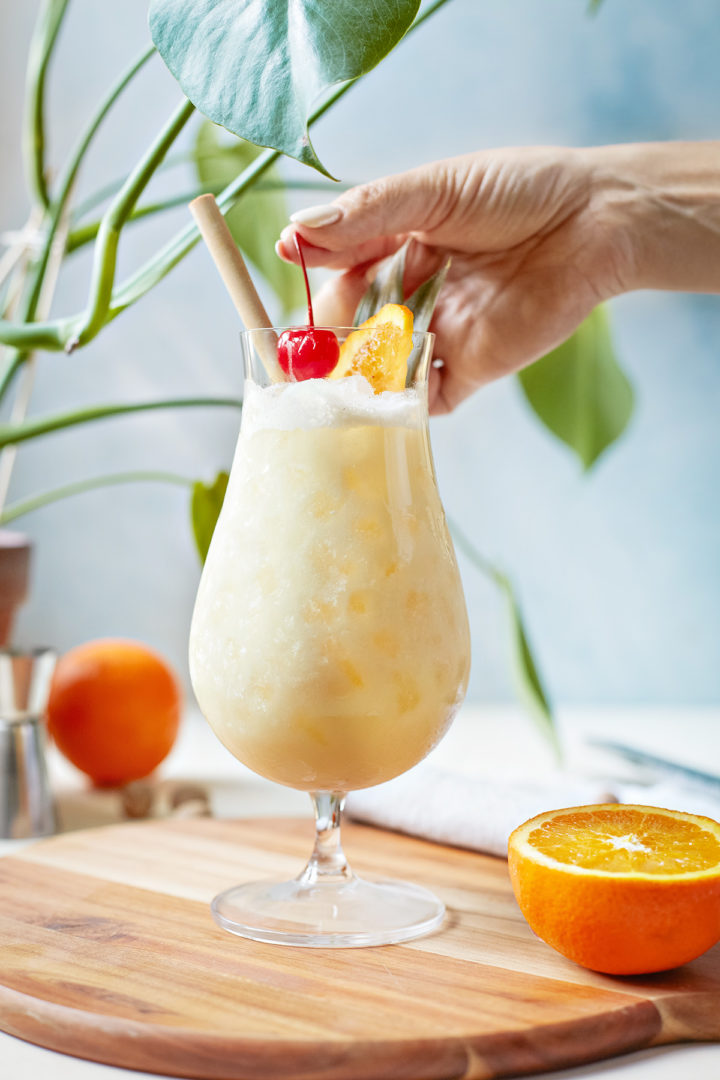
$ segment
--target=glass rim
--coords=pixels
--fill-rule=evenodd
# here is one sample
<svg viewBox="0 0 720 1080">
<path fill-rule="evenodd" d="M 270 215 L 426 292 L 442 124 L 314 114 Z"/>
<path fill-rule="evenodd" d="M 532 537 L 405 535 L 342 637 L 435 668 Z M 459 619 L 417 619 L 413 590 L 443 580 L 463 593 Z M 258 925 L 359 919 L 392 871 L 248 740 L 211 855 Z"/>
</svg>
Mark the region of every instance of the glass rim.
<svg viewBox="0 0 720 1080">
<path fill-rule="evenodd" d="M 272 332 L 277 335 L 289 330 L 303 330 L 307 329 L 328 330 L 335 332 L 350 333 L 360 332 L 372 333 L 374 328 L 368 327 L 363 327 L 317 324 L 311 327 L 307 324 L 291 324 L 293 325 L 260 327 L 249 329 L 244 329 L 238 332 L 241 339 L 251 338 L 252 335 Z M 412 339 L 427 340 L 436 338 L 434 332 L 425 330 L 412 330 Z"/>
</svg>

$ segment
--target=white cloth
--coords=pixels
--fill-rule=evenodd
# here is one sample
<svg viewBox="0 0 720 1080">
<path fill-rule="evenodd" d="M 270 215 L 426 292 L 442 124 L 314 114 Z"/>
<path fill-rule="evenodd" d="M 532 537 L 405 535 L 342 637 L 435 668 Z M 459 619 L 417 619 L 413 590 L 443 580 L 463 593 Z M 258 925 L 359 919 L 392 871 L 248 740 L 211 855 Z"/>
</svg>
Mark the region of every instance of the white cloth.
<svg viewBox="0 0 720 1080">
<path fill-rule="evenodd" d="M 506 856 L 508 838 L 513 829 L 535 815 L 551 809 L 612 801 L 631 802 L 688 811 L 720 820 L 720 797 L 664 782 L 648 787 L 593 779 L 566 773 L 549 774 L 543 781 L 517 779 L 506 781 L 484 777 L 472 777 L 438 769 L 424 764 L 382 785 L 354 792 L 347 797 L 346 812 L 349 818 L 451 845 Z"/>
<path fill-rule="evenodd" d="M 618 783 L 613 787 L 619 802 L 661 807 L 705 816 L 720 822 L 720 786 L 717 797 L 707 789 L 683 784 L 675 781 L 660 781 L 650 785 L 642 785 L 625 782 Z"/>
</svg>

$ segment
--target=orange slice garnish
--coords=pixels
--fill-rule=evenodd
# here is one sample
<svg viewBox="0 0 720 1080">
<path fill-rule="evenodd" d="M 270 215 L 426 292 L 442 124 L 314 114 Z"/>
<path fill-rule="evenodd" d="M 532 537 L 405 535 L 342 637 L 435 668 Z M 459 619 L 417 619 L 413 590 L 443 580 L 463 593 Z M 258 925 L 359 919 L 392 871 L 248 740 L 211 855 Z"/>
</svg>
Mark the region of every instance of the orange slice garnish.
<svg viewBox="0 0 720 1080">
<path fill-rule="evenodd" d="M 549 811 L 530 820 L 511 833 L 508 850 L 510 875 L 516 899 L 531 928 L 545 942 L 570 959 L 593 970 L 614 974 L 639 974 L 669 969 L 694 959 L 720 940 L 720 824 L 711 819 L 678 811 L 627 804 L 602 804 Z"/>
<path fill-rule="evenodd" d="M 376 394 L 385 391 L 400 391 L 405 388 L 407 376 L 407 365 L 413 346 L 412 338 L 413 314 L 407 306 L 396 304 L 386 304 L 378 312 L 363 323 L 341 345 L 338 363 L 328 377 L 334 379 L 356 374 L 364 375 Z"/>
</svg>

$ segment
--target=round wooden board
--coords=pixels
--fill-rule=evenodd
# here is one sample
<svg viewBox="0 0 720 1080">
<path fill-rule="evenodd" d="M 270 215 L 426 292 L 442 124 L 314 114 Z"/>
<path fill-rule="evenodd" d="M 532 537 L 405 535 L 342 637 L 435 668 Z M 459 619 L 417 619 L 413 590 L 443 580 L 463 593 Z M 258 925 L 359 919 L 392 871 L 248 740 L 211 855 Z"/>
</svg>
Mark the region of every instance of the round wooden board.
<svg viewBox="0 0 720 1080">
<path fill-rule="evenodd" d="M 310 850 L 312 826 L 299 820 L 258 819 L 238 822 L 206 820 L 136 823 L 67 834 L 34 845 L 0 861 L 0 1029 L 49 1048 L 114 1065 L 206 1080 L 403 1080 L 514 1075 L 579 1063 L 670 1040 L 720 1037 L 720 953 L 717 949 L 679 971 L 642 980 L 610 979 L 576 968 L 534 938 L 517 910 L 502 861 L 356 825 L 346 826 L 345 846 L 357 871 L 370 875 L 401 876 L 435 889 L 447 902 L 450 916 L 441 932 L 407 945 L 368 949 L 318 950 L 264 945 L 232 936 L 214 926 L 207 904 L 217 891 L 252 877 L 297 874 Z"/>
</svg>

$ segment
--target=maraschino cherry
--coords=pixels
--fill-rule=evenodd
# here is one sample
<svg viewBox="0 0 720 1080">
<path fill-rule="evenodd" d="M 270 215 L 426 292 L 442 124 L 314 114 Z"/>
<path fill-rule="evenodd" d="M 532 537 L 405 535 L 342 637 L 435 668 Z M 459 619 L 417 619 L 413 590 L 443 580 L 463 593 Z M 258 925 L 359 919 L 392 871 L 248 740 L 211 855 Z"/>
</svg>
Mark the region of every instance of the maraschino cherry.
<svg viewBox="0 0 720 1080">
<path fill-rule="evenodd" d="M 301 238 L 296 231 L 294 239 L 303 272 L 308 304 L 308 326 L 286 329 L 280 336 L 278 342 L 278 361 L 282 369 L 294 381 L 301 381 L 313 378 L 325 378 L 335 367 L 339 358 L 339 343 L 332 330 L 315 327 L 309 283 L 303 251 Z"/>
</svg>

